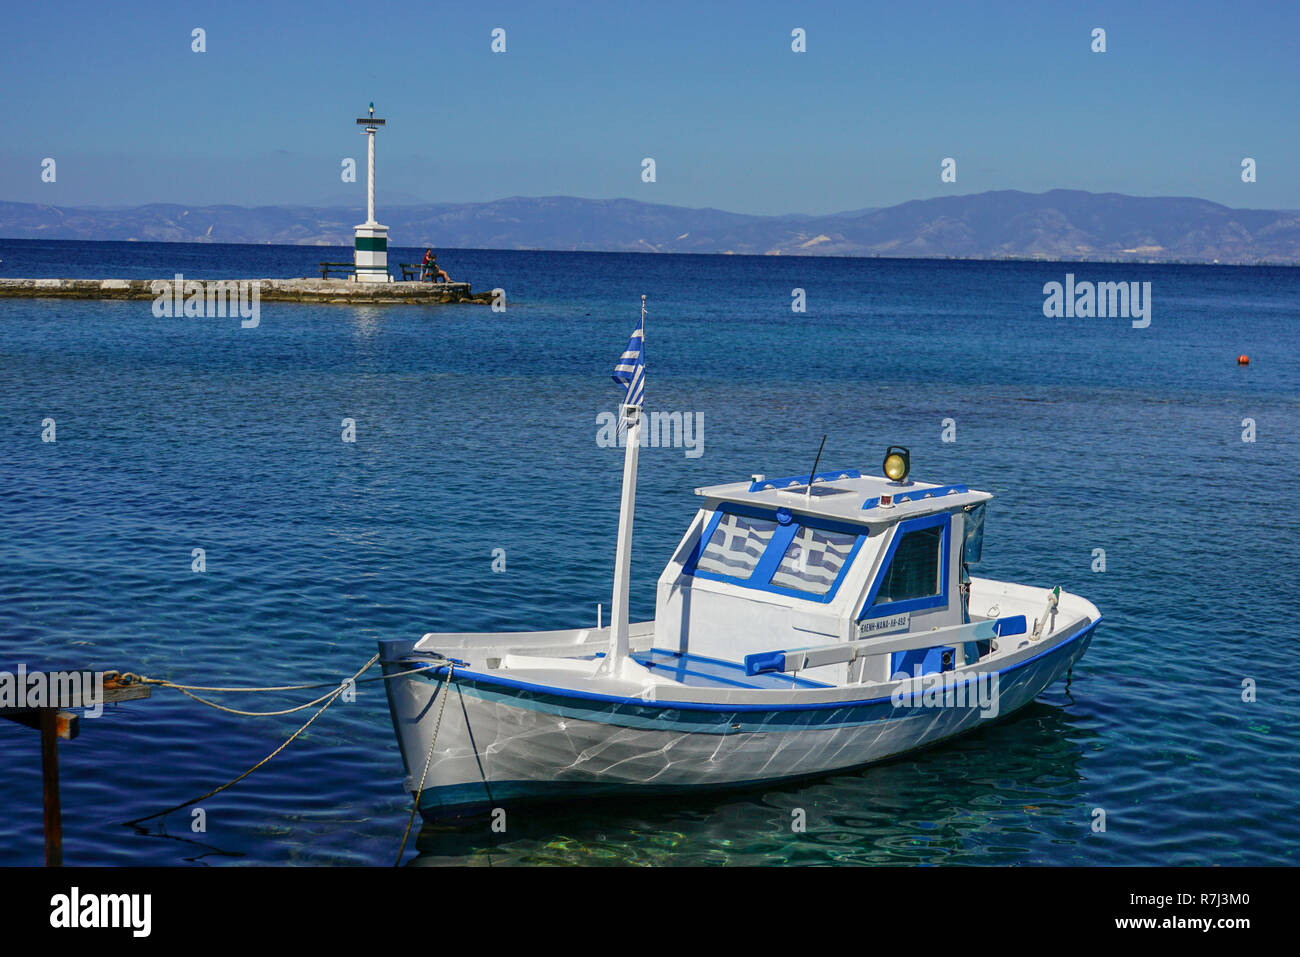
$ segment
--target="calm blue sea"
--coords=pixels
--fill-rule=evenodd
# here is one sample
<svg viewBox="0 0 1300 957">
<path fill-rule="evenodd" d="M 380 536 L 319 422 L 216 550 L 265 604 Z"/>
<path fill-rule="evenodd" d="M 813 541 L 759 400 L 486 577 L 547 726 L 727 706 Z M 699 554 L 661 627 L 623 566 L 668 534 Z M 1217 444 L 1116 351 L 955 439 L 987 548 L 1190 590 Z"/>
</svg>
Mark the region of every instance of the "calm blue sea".
<svg viewBox="0 0 1300 957">
<path fill-rule="evenodd" d="M 1293 269 L 440 250 L 439 260 L 455 278 L 508 291 L 504 314 L 483 306 L 357 307 L 264 303 L 256 330 L 229 319 L 155 319 L 147 302 L 0 301 L 0 667 L 118 669 L 190 683 L 272 685 L 341 678 L 374 654 L 376 639 L 441 630 L 545 629 L 590 624 L 609 594 L 622 453 L 596 445 L 596 415 L 619 401 L 610 373 L 647 294 L 648 407 L 703 415 L 704 455 L 652 448 L 641 455 L 632 603 L 634 618 L 653 616 L 654 582 L 694 511 L 697 485 L 806 471 L 825 432 L 824 464 L 877 470 L 887 444 L 909 445 L 916 478 L 992 490 L 981 575 L 1076 590 L 1100 606 L 1105 619 L 1082 665 L 1021 714 L 916 757 L 796 786 L 693 800 L 618 801 L 511 812 L 508 830 L 424 828 L 417 863 L 1287 864 L 1297 861 L 1300 699 L 1282 672 L 1297 652 L 1300 614 L 1300 271 Z M 391 864 L 410 805 L 380 684 L 363 684 L 264 769 L 204 805 L 207 831 L 195 832 L 187 810 L 141 831 L 118 823 L 199 795 L 261 760 L 306 718 L 226 716 L 169 691 L 113 709 L 61 748 L 67 862 L 86 864 Z M 0 241 L 0 275 L 218 278 L 314 275 L 316 261 L 349 259 L 346 248 Z M 37 735 L 0 721 L 0 864 L 40 863 L 42 810 Z M 1152 282 L 1152 321 L 1043 318 L 1043 285 L 1069 272 L 1079 280 Z M 290 706 L 316 694 L 240 699 L 250 709 Z M 792 809 L 807 811 L 807 833 L 791 833 Z M 793 288 L 806 289 L 807 313 L 791 312 Z M 206 549 L 206 573 L 191 572 L 192 548 Z M 342 419 L 356 420 L 356 443 L 341 441 Z M 45 418 L 56 420 L 57 442 L 41 442 Z M 1257 701 L 1242 702 L 1243 679 L 1257 683 Z M 940 441 L 945 418 L 955 420 L 956 442 Z M 505 549 L 506 571 L 493 573 L 493 550 Z"/>
</svg>

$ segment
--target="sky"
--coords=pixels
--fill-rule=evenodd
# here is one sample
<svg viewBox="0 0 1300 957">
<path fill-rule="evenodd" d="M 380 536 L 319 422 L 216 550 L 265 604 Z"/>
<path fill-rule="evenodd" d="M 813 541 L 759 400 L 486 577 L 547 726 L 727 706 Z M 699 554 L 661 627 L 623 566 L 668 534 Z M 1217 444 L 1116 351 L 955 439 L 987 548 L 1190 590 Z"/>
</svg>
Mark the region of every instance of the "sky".
<svg viewBox="0 0 1300 957">
<path fill-rule="evenodd" d="M 993 189 L 1070 189 L 1200 197 L 1236 207 L 1300 209 L 1300 4 L 1293 2 L 782 3 L 696 2 L 502 3 L 216 2 L 8 3 L 0 18 L 0 84 L 9 115 L 0 131 L 0 200 L 68 205 L 365 205 L 365 141 L 355 122 L 372 100 L 388 124 L 377 136 L 378 204 L 487 201 L 512 196 L 616 197 L 758 214 L 827 213 Z M 358 161 L 357 182 L 342 182 L 342 161 Z M 941 161 L 955 159 L 956 182 L 941 182 Z M 1241 182 L 1245 157 L 1256 160 L 1256 183 Z M 791 50 L 794 29 L 806 31 L 806 53 Z M 1092 52 L 1094 28 L 1105 29 L 1106 52 Z M 505 30 L 505 53 L 490 49 L 496 28 Z M 54 159 L 55 182 L 41 181 L 44 159 Z M 205 31 L 206 52 L 192 51 L 195 28 Z M 655 182 L 641 178 L 646 157 L 655 160 Z"/>
</svg>

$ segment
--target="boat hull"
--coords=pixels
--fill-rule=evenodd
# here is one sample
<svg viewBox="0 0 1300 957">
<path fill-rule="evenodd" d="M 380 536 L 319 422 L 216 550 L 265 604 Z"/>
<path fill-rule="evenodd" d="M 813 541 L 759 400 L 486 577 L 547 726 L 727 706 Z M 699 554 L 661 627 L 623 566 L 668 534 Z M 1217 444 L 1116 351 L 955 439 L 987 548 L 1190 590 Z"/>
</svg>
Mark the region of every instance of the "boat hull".
<svg viewBox="0 0 1300 957">
<path fill-rule="evenodd" d="M 647 795 L 742 788 L 806 778 L 876 763 L 950 739 L 1021 709 L 1061 676 L 1084 654 L 1098 622 L 1092 620 L 1038 653 L 997 672 L 997 707 L 982 706 L 969 682 L 962 697 L 899 700 L 898 695 L 811 705 L 688 704 L 591 695 L 500 680 L 475 672 L 454 672 L 449 685 L 446 667 L 435 667 L 387 682 L 392 713 L 412 793 L 419 791 L 419 810 L 427 820 L 443 820 L 509 804 L 618 794 Z M 417 780 L 428 762 L 422 791 Z"/>
</svg>

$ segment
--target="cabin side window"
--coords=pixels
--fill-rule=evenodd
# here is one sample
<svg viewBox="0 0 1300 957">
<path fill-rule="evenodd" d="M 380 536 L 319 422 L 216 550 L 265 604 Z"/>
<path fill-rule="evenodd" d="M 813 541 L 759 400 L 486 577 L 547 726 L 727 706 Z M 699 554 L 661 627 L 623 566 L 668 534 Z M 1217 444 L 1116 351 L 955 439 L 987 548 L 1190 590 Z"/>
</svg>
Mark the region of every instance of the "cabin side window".
<svg viewBox="0 0 1300 957">
<path fill-rule="evenodd" d="M 753 573 L 777 526 L 774 520 L 753 518 L 733 513 L 724 513 L 695 565 L 698 570 L 745 581 Z"/>
<path fill-rule="evenodd" d="M 771 585 L 820 596 L 826 594 L 838 579 L 845 563 L 849 559 L 858 540 L 858 535 L 806 526 L 801 526 L 789 544 L 776 571 L 771 578 Z"/>
<path fill-rule="evenodd" d="M 925 528 L 914 529 L 903 533 L 875 596 L 874 604 L 878 605 L 907 600 L 936 596 L 941 593 L 943 572 L 941 561 L 944 526 L 934 525 Z"/>
</svg>

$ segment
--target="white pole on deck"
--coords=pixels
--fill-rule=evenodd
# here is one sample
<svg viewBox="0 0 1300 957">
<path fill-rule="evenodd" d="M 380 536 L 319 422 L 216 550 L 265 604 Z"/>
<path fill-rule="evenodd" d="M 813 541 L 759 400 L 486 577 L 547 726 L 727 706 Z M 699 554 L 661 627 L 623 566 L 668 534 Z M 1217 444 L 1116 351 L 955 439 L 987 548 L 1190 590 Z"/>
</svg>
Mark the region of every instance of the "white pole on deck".
<svg viewBox="0 0 1300 957">
<path fill-rule="evenodd" d="M 630 555 L 633 532 L 633 523 L 641 424 L 641 410 L 638 406 L 623 405 L 621 409 L 622 420 L 627 426 L 627 434 L 611 610 L 611 635 L 605 670 L 616 675 L 629 653 L 629 621 Z M 644 328 L 645 297 L 643 293 L 641 309 L 641 327 Z"/>
<path fill-rule="evenodd" d="M 610 645 L 608 655 L 608 671 L 615 673 L 629 653 L 629 622 L 630 554 L 633 531 L 633 520 L 641 423 L 640 410 L 635 407 L 624 407 L 625 421 L 628 421 L 627 436 L 612 599 Z M 636 417 L 629 421 L 628 416 Z"/>
</svg>

